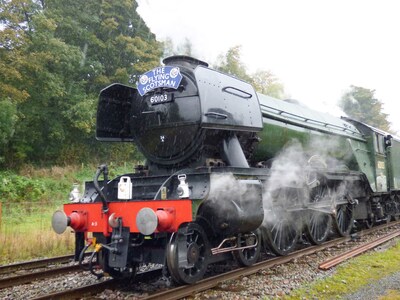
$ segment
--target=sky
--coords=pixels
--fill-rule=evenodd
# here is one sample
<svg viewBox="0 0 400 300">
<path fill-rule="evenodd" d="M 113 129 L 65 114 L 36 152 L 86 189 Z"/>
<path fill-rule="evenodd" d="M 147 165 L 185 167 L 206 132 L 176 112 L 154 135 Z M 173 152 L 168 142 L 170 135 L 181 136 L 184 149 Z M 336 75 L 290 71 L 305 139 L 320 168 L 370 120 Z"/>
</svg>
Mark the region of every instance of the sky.
<svg viewBox="0 0 400 300">
<path fill-rule="evenodd" d="M 284 86 L 287 97 L 298 100 L 312 108 L 340 116 L 337 104 L 342 95 L 353 85 L 375 90 L 375 97 L 384 103 L 384 112 L 388 113 L 392 128 L 400 133 L 400 21 L 399 12 L 400 2 L 393 0 L 296 0 L 167 0 L 138 0 L 138 12 L 160 42 L 170 37 L 176 45 L 182 44 L 187 37 L 192 43 L 195 57 L 211 64 L 216 62 L 218 55 L 226 53 L 229 48 L 238 45 L 242 46 L 242 62 L 247 66 L 250 73 L 259 70 L 270 70 Z"/>
</svg>

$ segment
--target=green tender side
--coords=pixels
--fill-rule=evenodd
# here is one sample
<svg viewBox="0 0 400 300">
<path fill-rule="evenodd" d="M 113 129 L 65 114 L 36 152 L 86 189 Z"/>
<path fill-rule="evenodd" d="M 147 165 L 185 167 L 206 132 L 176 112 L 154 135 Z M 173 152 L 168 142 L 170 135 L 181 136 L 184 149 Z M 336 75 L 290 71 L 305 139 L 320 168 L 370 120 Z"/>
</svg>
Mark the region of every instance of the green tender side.
<svg viewBox="0 0 400 300">
<path fill-rule="evenodd" d="M 366 141 L 367 152 L 365 151 L 364 146 L 360 147 L 353 147 L 361 157 L 362 153 L 358 148 L 363 148 L 368 156 L 365 160 L 369 160 L 371 167 L 371 172 L 365 172 L 368 178 L 371 187 L 374 192 L 387 192 L 393 190 L 398 190 L 400 187 L 400 140 L 398 137 L 394 137 L 388 133 L 364 123 L 349 119 L 345 119 L 355 125 L 363 135 Z"/>
<path fill-rule="evenodd" d="M 400 189 L 400 141 L 396 139 L 393 139 L 390 147 L 387 148 L 388 160 L 388 164 L 390 176 L 390 187 L 397 190 Z"/>
</svg>

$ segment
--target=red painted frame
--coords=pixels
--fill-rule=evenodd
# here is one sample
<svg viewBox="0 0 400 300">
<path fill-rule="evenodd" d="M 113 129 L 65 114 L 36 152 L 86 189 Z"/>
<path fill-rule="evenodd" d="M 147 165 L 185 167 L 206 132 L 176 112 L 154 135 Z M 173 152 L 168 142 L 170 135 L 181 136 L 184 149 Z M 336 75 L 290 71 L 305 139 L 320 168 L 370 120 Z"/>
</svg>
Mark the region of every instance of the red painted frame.
<svg viewBox="0 0 400 300">
<path fill-rule="evenodd" d="M 165 210 L 174 210 L 175 214 L 172 225 L 167 231 L 170 232 L 175 232 L 183 222 L 192 222 L 192 201 L 188 199 L 182 200 L 163 200 L 141 201 L 119 202 L 108 202 L 109 210 L 106 214 L 102 212 L 102 203 L 76 203 L 64 204 L 64 211 L 68 217 L 73 212 L 86 213 L 86 224 L 85 229 L 79 231 L 96 232 L 102 232 L 106 235 L 112 231 L 112 229 L 108 224 L 108 217 L 113 213 L 115 213 L 115 218 L 122 217 L 122 226 L 130 228 L 130 232 L 134 233 L 138 233 L 139 231 L 136 225 L 136 216 L 140 209 L 147 207 L 156 211 L 160 209 Z"/>
</svg>

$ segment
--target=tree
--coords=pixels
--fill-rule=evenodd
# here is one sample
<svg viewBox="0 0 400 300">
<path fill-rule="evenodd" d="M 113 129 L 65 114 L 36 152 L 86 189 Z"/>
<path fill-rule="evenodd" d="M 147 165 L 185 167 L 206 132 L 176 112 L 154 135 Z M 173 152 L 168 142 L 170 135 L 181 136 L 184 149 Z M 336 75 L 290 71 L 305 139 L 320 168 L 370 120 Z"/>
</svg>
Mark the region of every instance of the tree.
<svg viewBox="0 0 400 300">
<path fill-rule="evenodd" d="M 277 78 L 272 72 L 268 71 L 259 70 L 251 75 L 251 81 L 255 89 L 262 94 L 268 95 L 275 98 L 280 99 L 284 98 L 284 89 L 283 84 L 281 84 Z"/>
<path fill-rule="evenodd" d="M 237 45 L 229 49 L 225 55 L 220 55 L 218 58 L 216 69 L 220 71 L 234 76 L 248 82 L 252 79 L 247 73 L 247 69 L 245 65 L 241 60 L 241 46 Z"/>
<path fill-rule="evenodd" d="M 16 105 L 9 100 L 0 100 L 0 165 L 5 163 L 5 154 L 7 150 L 7 146 L 9 142 L 14 135 L 15 129 L 15 124 L 17 120 Z"/>
<path fill-rule="evenodd" d="M 280 99 L 282 99 L 284 93 L 284 89 L 283 84 L 280 83 L 276 77 L 272 72 L 263 70 L 259 70 L 252 74 L 248 74 L 246 65 L 241 61 L 241 46 L 235 46 L 230 48 L 226 54 L 227 55 L 220 55 L 218 58 L 217 63 L 215 68 L 218 70 L 231 75 L 248 82 L 253 85 L 256 91 L 261 93 L 267 95 Z"/>
<path fill-rule="evenodd" d="M 390 131 L 390 123 L 388 120 L 388 114 L 382 112 L 383 108 L 383 103 L 374 97 L 375 90 L 372 90 L 361 87 L 354 86 L 350 86 L 350 90 L 344 94 L 339 102 L 339 105 L 348 116 L 358 121 L 366 123 L 375 127 L 386 131 Z"/>
<path fill-rule="evenodd" d="M 21 115 L 18 110 L 19 106 L 29 99 L 30 95 L 27 87 L 32 83 L 32 78 L 26 75 L 27 69 L 38 69 L 37 61 L 32 61 L 28 50 L 31 42 L 30 37 L 32 33 L 32 29 L 30 25 L 31 19 L 31 14 L 27 12 L 36 12 L 40 9 L 39 5 L 32 1 L 16 0 L 0 1 L 0 24 L 1 28 L 0 33 L 0 122 L 0 166 L 8 163 L 10 155 L 17 156 L 10 144 L 17 138 L 18 123 L 21 119 Z"/>
<path fill-rule="evenodd" d="M 79 47 L 82 52 L 81 64 L 84 69 L 81 79 L 87 82 L 86 86 L 89 92 L 98 93 L 100 89 L 113 82 L 129 83 L 135 84 L 139 75 L 158 65 L 162 52 L 161 43 L 157 42 L 153 33 L 149 29 L 136 11 L 137 5 L 136 1 L 126 0 L 120 1 L 104 0 L 100 2 L 95 0 L 53 0 L 49 0 L 47 6 L 47 15 L 57 21 L 56 36 L 68 44 Z"/>
<path fill-rule="evenodd" d="M 161 45 L 155 38 L 136 11 L 137 3 L 129 0 L 119 1 L 104 0 L 100 2 L 93 0 L 47 0 L 0 0 L 0 23 L 3 27 L 0 33 L 0 101 L 5 113 L 0 116 L 2 122 L 15 127 L 7 131 L 7 136 L 0 138 L 0 155 L 9 166 L 25 162 L 43 162 L 47 163 L 79 161 L 84 156 L 92 158 L 88 150 L 89 146 L 97 154 L 103 153 L 101 146 L 91 147 L 94 141 L 95 108 L 99 91 L 107 85 L 115 81 L 127 84 L 135 84 L 139 75 L 159 64 L 161 53 Z"/>
</svg>

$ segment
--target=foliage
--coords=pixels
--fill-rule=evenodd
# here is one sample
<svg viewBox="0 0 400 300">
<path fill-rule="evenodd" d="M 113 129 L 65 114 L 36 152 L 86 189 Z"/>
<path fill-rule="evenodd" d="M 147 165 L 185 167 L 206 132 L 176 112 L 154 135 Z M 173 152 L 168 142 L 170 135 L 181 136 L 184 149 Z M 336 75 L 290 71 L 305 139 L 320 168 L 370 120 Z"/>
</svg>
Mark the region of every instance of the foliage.
<svg viewBox="0 0 400 300">
<path fill-rule="evenodd" d="M 72 185 L 68 182 L 64 182 L 47 178 L 45 179 L 32 178 L 16 174 L 9 171 L 7 172 L 0 172 L 0 201 L 7 203 L 25 202 L 29 201 L 30 202 L 49 201 L 61 193 L 67 193 Z"/>
<path fill-rule="evenodd" d="M 72 254 L 74 247 L 74 234 L 69 230 L 65 231 L 61 236 L 55 233 L 51 226 L 51 217 L 55 210 L 62 208 L 59 204 L 50 204 L 25 202 L 12 205 L 7 204 L 2 206 L 3 214 L 1 221 L 0 232 L 0 264 L 6 264 L 14 262 L 61 255 Z"/>
<path fill-rule="evenodd" d="M 32 166 L 27 165 L 17 173 L 12 171 L 0 171 L 0 201 L 4 203 L 38 202 L 51 203 L 62 203 L 67 200 L 70 191 L 73 183 L 83 184 L 84 181 L 91 181 L 97 169 L 97 164 L 63 167 L 54 166 L 50 168 L 42 168 L 38 169 Z M 133 173 L 133 164 L 125 164 L 121 165 L 110 162 L 108 163 L 109 171 L 109 178 L 115 177 L 119 174 Z"/>
<path fill-rule="evenodd" d="M 277 78 L 273 73 L 269 71 L 260 70 L 251 75 L 251 81 L 255 89 L 262 94 L 270 96 L 278 99 L 282 99 L 284 96 L 284 89 L 283 84 L 281 84 Z"/>
<path fill-rule="evenodd" d="M 228 50 L 228 52 L 224 55 L 220 55 L 216 64 L 216 69 L 223 72 L 239 78 L 252 84 L 256 91 L 261 93 L 267 95 L 280 99 L 282 99 L 284 95 L 284 88 L 283 86 L 272 72 L 263 70 L 259 70 L 252 74 L 248 74 L 247 68 L 241 60 L 241 46 L 234 46 Z"/>
<path fill-rule="evenodd" d="M 73 183 L 83 184 L 84 181 L 92 180 L 97 168 L 96 165 L 60 167 L 54 166 L 50 168 L 44 168 L 38 169 L 32 166 L 26 165 L 17 173 L 9 171 L 0 173 L 0 199 L 2 206 L 2 213 L 0 217 L 0 264 L 41 257 L 70 254 L 73 252 L 74 240 L 73 234 L 68 230 L 60 237 L 51 228 L 51 217 L 55 210 L 60 209 L 62 204 L 66 202 Z M 132 166 L 124 165 L 120 166 L 110 163 L 109 168 L 109 175 L 111 179 L 118 174 L 125 174 L 133 171 Z"/>
<path fill-rule="evenodd" d="M 0 165 L 10 168 L 19 166 L 25 163 L 39 163 L 43 165 L 50 165 L 54 163 L 75 163 L 87 160 L 108 158 L 106 145 L 99 146 L 94 140 L 95 117 L 97 97 L 100 90 L 111 83 L 116 81 L 127 84 L 135 84 L 138 75 L 159 64 L 161 53 L 161 45 L 155 38 L 136 11 L 137 5 L 135 1 L 114 1 L 108 0 L 100 2 L 92 0 L 65 1 L 55 0 L 42 1 L 32 0 L 9 0 L 0 2 L 0 24 L 3 28 L 0 32 L 0 108 L 5 108 L 0 115 L 1 128 L 0 145 Z M 118 153 L 125 150 L 125 146 L 117 146 Z M 135 153 L 135 148 L 128 153 Z"/>
<path fill-rule="evenodd" d="M 4 156 L 5 152 L 4 145 L 7 145 L 10 140 L 13 136 L 15 131 L 15 125 L 17 120 L 16 109 L 16 105 L 9 100 L 0 100 L 0 164 L 5 162 L 5 158 Z"/>
<path fill-rule="evenodd" d="M 235 46 L 230 48 L 225 55 L 219 55 L 216 68 L 220 71 L 234 76 L 248 82 L 251 80 L 251 76 L 247 74 L 247 68 L 241 60 L 241 46 Z"/>
<path fill-rule="evenodd" d="M 388 114 L 382 112 L 383 107 L 383 103 L 374 97 L 375 90 L 372 90 L 361 87 L 351 86 L 349 91 L 344 94 L 341 99 L 339 105 L 348 116 L 354 119 L 368 124 L 378 128 L 386 131 L 390 131 L 390 123 L 388 120 Z"/>
<path fill-rule="evenodd" d="M 80 75 L 82 80 L 87 82 L 87 91 L 97 93 L 106 85 L 116 81 L 123 83 L 136 83 L 137 76 L 158 65 L 161 54 L 161 46 L 136 11 L 137 5 L 135 1 L 119 1 L 105 0 L 100 3 L 94 0 L 86 1 L 67 1 L 54 0 L 48 1 L 47 10 L 50 17 L 57 21 L 56 35 L 67 43 L 80 48 L 82 53 L 80 63 L 84 71 Z"/>
</svg>

